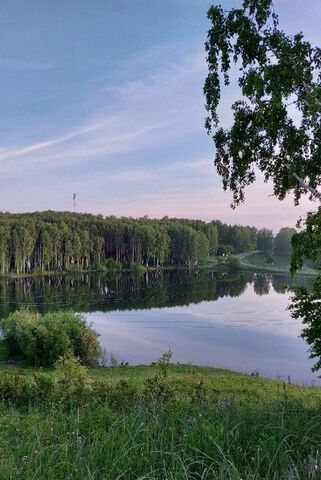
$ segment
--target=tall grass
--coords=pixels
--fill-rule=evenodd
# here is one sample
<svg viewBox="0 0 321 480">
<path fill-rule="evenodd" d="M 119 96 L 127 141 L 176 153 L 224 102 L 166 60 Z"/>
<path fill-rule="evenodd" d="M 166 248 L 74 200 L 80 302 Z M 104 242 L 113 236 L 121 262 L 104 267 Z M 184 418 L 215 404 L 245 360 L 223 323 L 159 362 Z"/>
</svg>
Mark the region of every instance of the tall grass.
<svg viewBox="0 0 321 480">
<path fill-rule="evenodd" d="M 157 367 L 144 368 L 122 367 L 90 370 L 91 374 L 87 377 L 73 365 L 70 370 L 66 364 L 55 372 L 47 371 L 40 373 L 30 369 L 15 372 L 15 386 L 4 392 L 5 381 L 0 388 L 2 403 L 0 409 L 0 480 L 115 480 L 119 479 L 178 480 L 184 479 L 229 480 L 321 479 L 321 393 L 316 389 L 277 384 L 260 379 L 213 370 L 178 366 L 168 367 L 165 375 L 157 372 Z M 40 399 L 28 399 L 29 388 L 19 390 L 21 376 L 25 382 L 37 382 L 37 375 L 41 376 L 46 394 Z M 59 397 L 55 394 L 62 391 L 60 385 L 64 385 L 65 397 Z M 65 378 L 71 379 L 69 391 Z M 16 402 L 11 394 L 16 390 Z"/>
<path fill-rule="evenodd" d="M 176 479 L 218 479 L 222 480 L 259 479 L 320 479 L 320 414 L 306 411 L 302 406 L 275 404 L 268 408 L 236 408 L 230 406 L 223 411 L 206 404 L 201 407 L 169 404 L 154 412 L 145 407 L 139 407 L 119 413 L 112 412 L 107 406 L 87 407 L 67 414 L 60 411 L 31 410 L 24 414 L 14 411 L 3 411 L 1 417 L 1 444 L 2 462 L 0 478 L 13 480 L 24 479 L 50 480 L 81 479 Z"/>
</svg>

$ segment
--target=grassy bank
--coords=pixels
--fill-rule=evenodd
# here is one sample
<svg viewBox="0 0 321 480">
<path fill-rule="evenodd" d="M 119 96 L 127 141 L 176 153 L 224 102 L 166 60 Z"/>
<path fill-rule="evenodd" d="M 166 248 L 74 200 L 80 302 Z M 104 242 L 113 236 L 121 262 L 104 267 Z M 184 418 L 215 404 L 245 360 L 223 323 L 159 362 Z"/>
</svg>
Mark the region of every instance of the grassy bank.
<svg viewBox="0 0 321 480">
<path fill-rule="evenodd" d="M 75 366 L 66 370 L 0 367 L 0 396 L 1 400 L 0 429 L 0 479 L 11 480 L 60 480 L 173 479 L 243 480 L 266 479 L 320 479 L 321 415 L 321 389 L 289 385 L 217 369 L 177 365 L 172 365 L 163 370 L 156 365 L 137 367 L 93 368 L 86 371 Z"/>
<path fill-rule="evenodd" d="M 264 271 L 274 273 L 284 273 L 289 274 L 290 268 L 290 257 L 274 256 L 273 262 L 269 262 L 266 257 L 263 253 L 256 252 L 254 253 L 248 253 L 237 255 L 240 260 L 242 267 L 245 268 L 257 271 Z M 298 273 L 300 275 L 312 275 L 314 276 L 318 274 L 316 270 L 305 265 Z"/>
</svg>

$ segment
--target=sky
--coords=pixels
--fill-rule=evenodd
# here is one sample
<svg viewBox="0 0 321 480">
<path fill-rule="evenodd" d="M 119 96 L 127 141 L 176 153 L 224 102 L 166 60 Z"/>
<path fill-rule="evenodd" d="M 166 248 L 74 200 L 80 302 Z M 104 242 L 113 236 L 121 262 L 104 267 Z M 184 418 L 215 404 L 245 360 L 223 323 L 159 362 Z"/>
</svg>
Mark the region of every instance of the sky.
<svg viewBox="0 0 321 480">
<path fill-rule="evenodd" d="M 298 217 L 316 205 L 304 199 L 300 207 L 295 207 L 291 198 L 281 202 L 272 197 L 272 188 L 259 179 L 247 192 L 245 204 L 235 210 L 230 209 L 231 193 L 222 191 L 221 180 L 213 167 L 214 145 L 204 128 L 205 109 L 202 89 L 206 73 L 204 46 L 209 25 L 206 15 L 207 9 L 213 2 L 201 0 L 68 0 L 61 2 L 53 0 L 0 0 L 0 211 L 73 210 L 72 193 L 77 193 L 77 211 L 119 216 L 152 217 L 174 216 L 207 220 L 218 219 L 230 223 L 248 224 L 277 230 L 282 226 L 294 226 Z M 275 0 L 275 9 L 279 13 L 281 25 L 288 32 L 303 31 L 310 41 L 321 44 L 321 0 Z M 224 94 L 221 109 L 224 122 L 228 125 L 231 118 L 230 107 L 236 92 L 232 87 Z M 220 0 L 227 9 L 240 4 L 240 0 Z"/>
</svg>

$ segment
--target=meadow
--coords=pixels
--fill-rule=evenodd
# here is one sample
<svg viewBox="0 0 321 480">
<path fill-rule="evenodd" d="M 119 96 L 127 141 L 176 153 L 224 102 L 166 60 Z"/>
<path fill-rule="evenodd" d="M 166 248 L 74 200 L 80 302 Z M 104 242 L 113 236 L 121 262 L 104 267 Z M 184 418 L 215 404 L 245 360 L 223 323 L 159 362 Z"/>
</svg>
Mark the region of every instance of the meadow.
<svg viewBox="0 0 321 480">
<path fill-rule="evenodd" d="M 0 381 L 1 412 L 0 417 L 0 480 L 66 480 L 82 479 L 91 480 L 140 479 L 161 480 L 200 479 L 223 480 L 321 479 L 321 460 L 320 455 L 321 389 L 265 380 L 259 377 L 210 368 L 171 364 L 164 356 L 155 365 L 134 367 L 128 366 L 85 368 L 72 359 L 48 368 L 2 365 Z"/>
</svg>

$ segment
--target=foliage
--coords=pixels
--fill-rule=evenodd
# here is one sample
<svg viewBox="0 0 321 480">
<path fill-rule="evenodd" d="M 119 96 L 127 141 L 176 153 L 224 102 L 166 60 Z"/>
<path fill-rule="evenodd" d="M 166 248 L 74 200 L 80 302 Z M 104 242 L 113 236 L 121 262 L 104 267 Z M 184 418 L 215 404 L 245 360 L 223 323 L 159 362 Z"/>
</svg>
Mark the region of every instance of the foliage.
<svg viewBox="0 0 321 480">
<path fill-rule="evenodd" d="M 265 271 L 273 273 L 283 273 L 287 274 L 287 279 L 286 277 L 283 284 L 295 283 L 295 282 L 299 283 L 303 281 L 303 276 L 307 275 L 311 278 L 306 278 L 305 280 L 309 289 L 312 284 L 316 275 L 317 275 L 317 270 L 312 267 L 305 264 L 300 272 L 300 276 L 291 279 L 289 276 L 290 262 L 290 257 L 286 256 L 273 255 L 273 264 L 268 260 L 265 254 L 261 253 L 254 253 L 248 255 L 242 259 L 242 264 L 246 269 L 250 269 L 256 271 Z M 278 278 L 276 275 L 272 278 Z"/>
<path fill-rule="evenodd" d="M 220 256 L 225 256 L 229 254 L 233 254 L 234 252 L 234 248 L 232 246 L 228 245 L 219 245 L 217 251 L 217 255 Z"/>
<path fill-rule="evenodd" d="M 53 313 L 49 313 L 42 315 L 22 309 L 11 314 L 5 319 L 1 320 L 0 326 L 9 357 L 18 355 L 34 365 L 43 365 L 48 366 L 52 365 L 61 357 L 73 355 L 84 365 L 91 365 L 96 362 L 100 354 L 100 349 L 97 333 L 89 326 L 88 326 L 84 317 L 71 311 L 60 311 Z"/>
<path fill-rule="evenodd" d="M 108 258 L 104 260 L 104 265 L 107 269 L 109 271 L 121 271 L 123 267 L 123 266 L 122 262 L 118 261 L 115 260 L 111 258 Z"/>
<path fill-rule="evenodd" d="M 83 397 L 83 402 L 91 391 L 92 385 L 92 381 L 87 372 L 87 368 L 80 363 L 79 359 L 71 355 L 63 357 L 60 357 L 55 363 L 54 376 L 53 374 L 54 388 L 52 394 L 55 401 L 60 403 L 65 406 L 69 404 L 70 406 L 70 402 L 82 397 Z"/>
<path fill-rule="evenodd" d="M 257 172 L 262 172 L 265 181 L 272 181 L 274 195 L 283 200 L 288 193 L 293 193 L 296 205 L 303 194 L 309 193 L 311 197 L 321 200 L 321 194 L 316 189 L 321 180 L 321 49 L 307 41 L 301 32 L 294 35 L 288 35 L 279 28 L 279 20 L 272 7 L 272 0 L 243 0 L 242 6 L 226 12 L 221 6 L 212 6 L 207 13 L 211 24 L 206 44 L 207 58 L 209 70 L 204 87 L 208 115 L 206 126 L 208 133 L 212 135 L 216 148 L 215 166 L 222 179 L 224 188 L 233 191 L 233 207 L 243 201 L 245 188 L 256 180 Z M 317 211 L 308 213 L 305 222 L 301 222 L 302 231 L 292 236 L 292 274 L 301 268 L 305 259 L 320 263 L 321 251 L 321 206 Z M 310 344 L 312 356 L 318 356 L 321 352 L 319 345 L 321 316 L 318 305 L 321 295 L 319 277 L 312 292 L 302 289 L 296 291 L 291 310 L 295 317 L 302 316 L 306 327 L 303 334 Z M 225 85 L 229 85 L 232 66 L 239 70 L 238 84 L 240 88 L 239 99 L 232 104 L 234 120 L 230 129 L 220 126 L 219 109 L 223 80 Z M 276 243 L 276 252 L 289 252 L 289 237 L 293 232 L 283 232 L 278 235 Z M 268 249 L 258 248 L 270 256 L 272 251 L 272 239 Z M 315 368 L 321 368 L 319 361 Z"/>
<path fill-rule="evenodd" d="M 135 274 L 139 274 L 144 273 L 147 271 L 147 268 L 143 265 L 136 263 L 134 263 L 130 265 L 130 271 Z"/>
<path fill-rule="evenodd" d="M 144 388 L 142 392 L 142 399 L 144 404 L 148 407 L 154 410 L 160 408 L 160 406 L 174 399 L 175 395 L 175 392 L 172 386 L 166 381 L 166 376 L 155 375 L 146 379 L 144 384 Z"/>
<path fill-rule="evenodd" d="M 275 238 L 274 249 L 275 254 L 281 256 L 290 256 L 292 252 L 292 243 L 291 245 L 292 237 L 297 233 L 296 229 L 286 227 L 281 229 L 278 233 Z"/>
<path fill-rule="evenodd" d="M 256 242 L 257 230 L 255 227 L 234 225 L 228 225 L 223 223 L 219 221 L 214 222 L 218 231 L 218 237 L 219 241 L 218 254 L 226 253 L 240 253 L 257 249 L 256 248 Z M 221 251 L 225 248 L 225 250 Z"/>
<path fill-rule="evenodd" d="M 103 263 L 96 261 L 92 264 L 91 269 L 91 271 L 97 273 L 105 273 L 107 272 L 107 268 L 106 267 Z"/>
<path fill-rule="evenodd" d="M 159 368 L 160 368 L 161 372 L 164 377 L 167 377 L 168 372 L 171 362 L 173 356 L 173 352 L 171 350 L 167 350 L 169 351 L 165 352 L 158 358 L 156 363 Z"/>
<path fill-rule="evenodd" d="M 0 213 L 0 273 L 7 275 L 12 273 L 39 276 L 47 272 L 65 272 L 77 274 L 85 270 L 103 273 L 125 270 L 145 270 L 149 267 L 158 268 L 165 265 L 194 267 L 208 262 L 215 254 L 232 253 L 240 253 L 257 249 L 256 240 L 258 231 L 255 227 L 225 224 L 219 221 L 206 222 L 199 220 L 182 219 L 165 217 L 159 220 L 146 217 L 137 219 L 95 216 L 88 214 L 49 211 L 26 214 Z M 18 236 L 23 235 L 25 242 L 20 242 Z"/>
<path fill-rule="evenodd" d="M 53 371 L 21 370 L 2 370 L 0 377 L 1 414 L 0 423 L 1 465 L 0 480 L 39 480 L 90 479 L 143 478 L 157 480 L 169 479 L 182 480 L 201 478 L 205 480 L 232 480 L 320 479 L 320 389 L 288 385 L 225 371 L 199 367 L 171 365 L 166 381 L 167 396 L 161 395 L 160 380 L 154 380 L 158 367 L 127 367 L 88 369 L 85 381 L 81 380 L 82 396 L 77 395 L 77 388 L 69 390 L 59 402 L 58 394 L 65 383 L 64 377 L 57 377 L 60 366 Z M 68 370 L 67 376 L 76 388 L 78 377 L 70 373 L 76 365 L 63 366 Z M 48 394 L 39 397 L 42 388 Z"/>
<path fill-rule="evenodd" d="M 319 275 L 314 283 L 312 290 L 309 290 L 303 286 L 295 288 L 291 304 L 289 308 L 293 317 L 302 320 L 305 327 L 302 332 L 302 336 L 310 346 L 310 357 L 316 359 L 317 359 L 313 369 L 318 371 L 321 367 L 321 337 L 320 333 L 321 317 L 321 276 Z"/>
<path fill-rule="evenodd" d="M 272 261 L 273 257 L 274 247 L 274 239 L 273 232 L 270 230 L 265 228 L 263 229 L 258 231 L 257 236 L 257 249 L 264 253 L 269 261 Z"/>
<path fill-rule="evenodd" d="M 90 269 L 97 272 L 120 271 L 125 265 L 127 269 L 133 266 L 160 267 L 165 264 L 195 266 L 205 261 L 216 253 L 218 241 L 218 230 L 213 222 L 208 223 L 198 220 L 176 219 L 165 218 L 158 220 L 145 217 L 137 219 L 95 216 L 87 214 L 48 211 L 25 214 L 0 213 L 0 272 L 4 275 L 10 273 L 23 274 L 67 271 L 73 273 Z"/>
<path fill-rule="evenodd" d="M 293 36 L 287 35 L 278 27 L 278 18 L 272 10 L 272 0 L 261 0 L 255 1 L 243 0 L 241 8 L 235 8 L 226 13 L 221 6 L 212 6 L 208 12 L 208 17 L 212 24 L 206 44 L 209 71 L 204 88 L 208 113 L 206 126 L 210 134 L 215 129 L 213 137 L 216 147 L 215 165 L 223 180 L 224 188 L 232 191 L 235 205 L 244 200 L 244 187 L 254 182 L 257 170 L 262 171 L 266 180 L 270 179 L 273 183 L 275 195 L 282 200 L 289 191 L 293 191 L 297 201 L 308 189 L 296 178 L 307 179 L 310 187 L 315 188 L 321 182 L 320 154 L 321 116 L 321 50 L 305 40 L 301 32 Z M 224 129 L 219 126 L 218 108 L 221 96 L 221 73 L 227 85 L 230 79 L 229 73 L 233 65 L 238 65 L 239 73 L 240 99 L 233 104 L 234 123 L 230 129 Z"/>
</svg>

